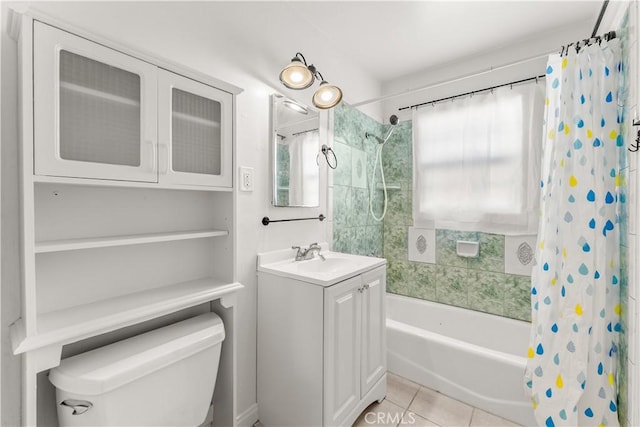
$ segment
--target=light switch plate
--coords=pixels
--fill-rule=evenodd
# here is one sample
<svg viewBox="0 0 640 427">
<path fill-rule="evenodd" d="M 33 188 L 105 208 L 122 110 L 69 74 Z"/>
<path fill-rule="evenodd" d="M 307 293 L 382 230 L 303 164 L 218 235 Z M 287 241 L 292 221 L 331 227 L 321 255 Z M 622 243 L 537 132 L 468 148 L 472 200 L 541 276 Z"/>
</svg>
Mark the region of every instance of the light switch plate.
<svg viewBox="0 0 640 427">
<path fill-rule="evenodd" d="M 240 171 L 239 186 L 240 191 L 251 192 L 254 188 L 254 169 L 249 167 L 240 167 Z"/>
</svg>

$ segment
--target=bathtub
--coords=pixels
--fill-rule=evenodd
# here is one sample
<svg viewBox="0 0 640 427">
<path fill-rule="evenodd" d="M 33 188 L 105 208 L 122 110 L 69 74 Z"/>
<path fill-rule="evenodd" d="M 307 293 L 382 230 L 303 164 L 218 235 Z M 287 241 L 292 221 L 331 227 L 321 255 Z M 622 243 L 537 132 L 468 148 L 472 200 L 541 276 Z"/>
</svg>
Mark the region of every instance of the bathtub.
<svg viewBox="0 0 640 427">
<path fill-rule="evenodd" d="M 387 351 L 389 371 L 473 406 L 523 425 L 536 425 L 530 398 L 525 394 L 523 382 L 530 323 L 422 300 L 395 295 L 387 294 Z"/>
</svg>

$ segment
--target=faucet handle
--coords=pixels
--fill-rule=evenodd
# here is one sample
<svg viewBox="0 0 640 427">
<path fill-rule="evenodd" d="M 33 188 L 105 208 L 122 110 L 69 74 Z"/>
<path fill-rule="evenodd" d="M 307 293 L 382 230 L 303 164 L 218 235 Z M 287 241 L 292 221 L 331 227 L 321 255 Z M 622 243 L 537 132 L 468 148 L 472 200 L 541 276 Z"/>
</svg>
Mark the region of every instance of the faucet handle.
<svg viewBox="0 0 640 427">
<path fill-rule="evenodd" d="M 317 248 L 318 244 L 316 241 L 315 243 L 311 243 L 309 247 L 311 247 L 316 246 Z"/>
<path fill-rule="evenodd" d="M 292 246 L 291 249 L 295 249 L 299 250 L 302 248 L 299 246 Z"/>
</svg>

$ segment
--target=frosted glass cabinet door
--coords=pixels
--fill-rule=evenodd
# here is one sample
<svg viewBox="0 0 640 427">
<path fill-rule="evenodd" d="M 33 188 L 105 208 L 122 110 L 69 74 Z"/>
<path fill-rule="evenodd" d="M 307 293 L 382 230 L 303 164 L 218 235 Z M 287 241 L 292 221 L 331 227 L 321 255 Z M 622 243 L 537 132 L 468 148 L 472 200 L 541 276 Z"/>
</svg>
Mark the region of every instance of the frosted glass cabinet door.
<svg viewBox="0 0 640 427">
<path fill-rule="evenodd" d="M 135 181 L 157 182 L 157 68 L 150 64 L 93 42 L 39 22 L 34 22 L 34 102 L 35 174 L 45 175 Z"/>
<path fill-rule="evenodd" d="M 159 182 L 165 184 L 182 184 L 227 187 L 232 187 L 232 102 L 233 98 L 231 94 L 168 71 L 160 69 L 159 74 L 159 93 L 158 97 L 159 119 Z"/>
</svg>

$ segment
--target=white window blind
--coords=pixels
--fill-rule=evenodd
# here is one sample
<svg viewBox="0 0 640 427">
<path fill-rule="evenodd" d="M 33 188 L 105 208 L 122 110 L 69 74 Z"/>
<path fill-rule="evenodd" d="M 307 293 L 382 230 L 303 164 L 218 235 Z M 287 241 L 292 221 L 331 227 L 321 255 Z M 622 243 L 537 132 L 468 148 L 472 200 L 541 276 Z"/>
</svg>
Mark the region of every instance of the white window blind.
<svg viewBox="0 0 640 427">
<path fill-rule="evenodd" d="M 483 93 L 414 110 L 413 119 L 414 181 L 413 195 L 414 225 L 422 227 L 491 232 L 505 234 L 535 233 L 537 227 L 541 147 L 544 104 L 542 85 L 533 83 L 511 87 L 507 86 Z"/>
</svg>

